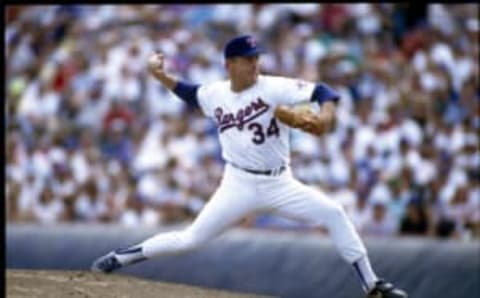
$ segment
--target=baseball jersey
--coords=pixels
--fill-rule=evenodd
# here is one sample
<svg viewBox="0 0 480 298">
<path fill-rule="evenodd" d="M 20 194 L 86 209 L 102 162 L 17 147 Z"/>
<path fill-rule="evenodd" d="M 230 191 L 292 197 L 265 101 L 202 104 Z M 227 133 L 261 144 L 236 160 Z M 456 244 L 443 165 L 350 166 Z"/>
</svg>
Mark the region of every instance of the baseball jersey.
<svg viewBox="0 0 480 298">
<path fill-rule="evenodd" d="M 246 169 L 267 170 L 289 164 L 290 155 L 289 134 L 289 127 L 274 118 L 274 110 L 279 104 L 292 105 L 309 101 L 315 87 L 314 83 L 301 80 L 282 77 L 260 75 L 256 83 L 249 88 L 240 92 L 235 92 L 230 89 L 230 80 L 220 81 L 200 86 L 197 92 L 198 103 L 205 115 L 214 119 L 218 127 L 219 139 L 222 149 L 222 157 L 227 161 Z"/>
</svg>

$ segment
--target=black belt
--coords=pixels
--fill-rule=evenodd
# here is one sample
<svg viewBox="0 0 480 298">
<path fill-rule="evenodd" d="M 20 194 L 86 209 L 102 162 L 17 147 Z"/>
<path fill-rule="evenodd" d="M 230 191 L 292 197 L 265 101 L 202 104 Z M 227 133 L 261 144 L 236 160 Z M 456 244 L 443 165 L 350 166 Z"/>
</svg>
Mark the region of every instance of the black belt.
<svg viewBox="0 0 480 298">
<path fill-rule="evenodd" d="M 276 173 L 278 175 L 282 173 L 286 168 L 284 165 L 278 168 L 269 170 L 255 170 L 243 168 L 233 163 L 229 162 L 232 166 L 241 170 L 245 171 L 249 173 L 260 175 L 265 175 L 270 176 Z"/>
</svg>

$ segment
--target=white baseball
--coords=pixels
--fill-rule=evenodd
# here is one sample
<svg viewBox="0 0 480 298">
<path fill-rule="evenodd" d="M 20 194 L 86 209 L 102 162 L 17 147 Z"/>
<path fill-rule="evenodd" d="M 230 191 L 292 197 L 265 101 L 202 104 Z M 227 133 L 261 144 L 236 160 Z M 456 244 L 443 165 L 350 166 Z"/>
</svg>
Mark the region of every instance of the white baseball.
<svg viewBox="0 0 480 298">
<path fill-rule="evenodd" d="M 148 60 L 148 64 L 149 68 L 154 69 L 159 68 L 163 65 L 162 64 L 161 58 L 158 53 L 157 55 L 156 53 L 150 56 Z"/>
</svg>

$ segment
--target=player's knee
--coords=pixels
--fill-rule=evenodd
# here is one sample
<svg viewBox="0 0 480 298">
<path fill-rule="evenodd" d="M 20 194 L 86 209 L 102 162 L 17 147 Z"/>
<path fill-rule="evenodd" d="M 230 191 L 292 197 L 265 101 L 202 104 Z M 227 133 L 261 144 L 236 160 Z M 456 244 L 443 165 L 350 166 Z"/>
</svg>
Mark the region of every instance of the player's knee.
<svg viewBox="0 0 480 298">
<path fill-rule="evenodd" d="M 182 231 L 180 236 L 183 250 L 190 250 L 200 246 L 204 243 L 206 242 L 201 235 L 199 235 L 195 234 L 188 230 Z"/>
<path fill-rule="evenodd" d="M 333 201 L 332 201 L 329 207 L 331 217 L 340 218 L 346 216 L 346 214 L 344 209 L 340 203 Z"/>
</svg>

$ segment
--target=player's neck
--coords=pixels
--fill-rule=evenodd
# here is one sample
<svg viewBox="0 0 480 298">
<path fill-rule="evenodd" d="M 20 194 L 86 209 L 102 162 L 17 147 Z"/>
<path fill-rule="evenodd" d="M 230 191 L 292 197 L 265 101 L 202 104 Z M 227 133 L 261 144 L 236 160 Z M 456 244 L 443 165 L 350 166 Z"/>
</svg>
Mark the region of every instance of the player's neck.
<svg viewBox="0 0 480 298">
<path fill-rule="evenodd" d="M 255 85 L 257 81 L 257 78 L 256 80 L 248 82 L 244 81 L 238 81 L 230 80 L 230 88 L 233 92 L 238 93 L 248 89 Z"/>
</svg>

